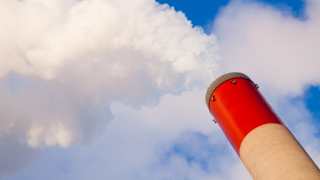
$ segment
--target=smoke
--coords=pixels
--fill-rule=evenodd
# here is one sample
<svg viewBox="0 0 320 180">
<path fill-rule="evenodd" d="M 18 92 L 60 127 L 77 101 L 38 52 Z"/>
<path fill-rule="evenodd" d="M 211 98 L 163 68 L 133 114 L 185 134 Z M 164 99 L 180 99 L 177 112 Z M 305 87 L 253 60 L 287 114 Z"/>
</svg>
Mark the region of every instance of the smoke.
<svg viewBox="0 0 320 180">
<path fill-rule="evenodd" d="M 31 165 L 44 148 L 58 146 L 66 148 L 76 144 L 90 143 L 104 132 L 113 117 L 110 109 L 111 103 L 117 101 L 120 106 L 116 114 L 121 114 L 123 104 L 136 110 L 142 107 L 155 107 L 164 95 L 168 93 L 178 95 L 195 87 L 202 89 L 225 70 L 219 59 L 217 41 L 214 34 L 206 35 L 200 27 L 193 27 L 182 12 L 178 12 L 166 5 L 161 5 L 153 0 L 40 0 L 10 1 L 0 0 L 0 137 L 0 178 L 18 172 Z M 307 1 L 304 19 L 293 18 L 288 11 L 280 11 L 270 6 L 252 1 L 239 1 L 235 0 L 226 6 L 214 22 L 214 31 L 219 39 L 219 51 L 228 71 L 239 71 L 248 75 L 260 85 L 261 89 L 276 110 L 280 110 L 286 113 L 279 113 L 282 119 L 293 124 L 289 126 L 307 146 L 307 150 L 319 165 L 319 154 L 316 150 L 319 146 L 319 139 L 314 136 L 315 129 L 311 130 L 309 112 L 302 106 L 292 105 L 286 96 L 299 96 L 307 86 L 320 84 L 318 70 L 320 54 L 317 48 L 320 44 L 318 33 L 320 29 L 320 4 L 316 1 Z M 141 162 L 141 173 L 152 164 L 158 156 L 150 159 L 146 158 L 146 154 L 153 153 L 154 145 L 169 141 L 166 136 L 192 129 L 211 131 L 211 126 L 194 122 L 195 118 L 212 119 L 207 112 L 208 117 L 199 116 L 205 106 L 202 100 L 203 108 L 197 112 L 195 107 L 186 105 L 189 113 L 177 117 L 180 123 L 174 122 L 166 116 L 156 122 L 153 129 L 147 126 L 138 125 L 132 130 L 131 114 L 124 110 L 127 126 L 121 130 L 121 123 L 116 123 L 120 127 L 108 131 L 110 135 L 122 135 L 131 130 L 130 137 L 126 137 L 128 144 L 110 143 L 96 156 L 95 151 L 77 156 L 83 169 L 71 175 L 81 176 L 79 172 L 86 174 L 88 168 L 107 174 L 113 173 L 116 161 L 119 174 L 128 176 L 128 172 L 122 169 L 135 169 Z M 150 179 L 157 172 L 159 178 L 167 178 L 168 172 L 173 171 L 176 177 L 181 178 L 181 172 L 191 172 L 187 176 L 207 178 L 218 177 L 213 170 L 210 175 L 196 164 L 189 167 L 188 162 L 173 157 L 169 162 L 146 176 Z M 100 160 L 103 154 L 107 154 L 99 163 L 98 168 L 79 159 L 85 154 Z M 247 178 L 249 174 L 238 175 L 244 172 L 242 165 L 230 162 L 235 173 L 232 177 Z M 135 138 L 144 141 L 150 131 L 157 131 L 157 139 L 151 138 L 148 142 L 137 145 L 131 141 Z M 155 114 L 141 114 L 149 118 L 142 122 L 148 122 Z M 167 108 L 157 115 L 165 114 L 171 108 Z M 162 119 L 172 124 L 169 129 Z M 140 151 L 140 147 L 148 147 L 146 151 Z M 230 170 L 229 166 L 225 165 L 227 174 Z M 113 136 L 108 136 L 109 141 L 113 142 Z M 106 164 L 111 168 L 103 168 Z M 215 165 L 216 159 L 211 159 Z"/>
<path fill-rule="evenodd" d="M 178 12 L 166 5 L 161 5 L 153 0 L 49 0 L 38 0 L 10 1 L 0 0 L 0 100 L 0 141 L 13 142 L 36 149 L 40 149 L 52 146 L 68 147 L 72 144 L 89 143 L 101 134 L 112 117 L 109 104 L 117 100 L 138 110 L 142 106 L 155 107 L 165 93 L 179 94 L 194 87 L 203 88 L 207 86 L 219 71 L 223 70 L 220 66 L 216 39 L 215 35 L 206 35 L 201 27 L 194 27 L 182 12 Z M 12 173 L 6 170 L 0 170 L 0 174 Z"/>
</svg>

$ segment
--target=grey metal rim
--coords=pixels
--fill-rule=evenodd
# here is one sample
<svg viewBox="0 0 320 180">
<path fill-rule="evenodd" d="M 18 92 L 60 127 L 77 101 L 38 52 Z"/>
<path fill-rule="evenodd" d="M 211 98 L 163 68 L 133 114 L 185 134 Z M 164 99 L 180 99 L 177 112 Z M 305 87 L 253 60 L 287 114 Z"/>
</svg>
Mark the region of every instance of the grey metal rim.
<svg viewBox="0 0 320 180">
<path fill-rule="evenodd" d="M 207 106 L 209 109 L 209 104 L 210 98 L 213 93 L 217 87 L 226 81 L 227 81 L 234 78 L 242 78 L 250 80 L 252 82 L 253 82 L 248 76 L 242 73 L 236 72 L 232 72 L 223 75 L 216 79 L 209 87 L 206 93 L 205 99 L 206 101 Z"/>
</svg>

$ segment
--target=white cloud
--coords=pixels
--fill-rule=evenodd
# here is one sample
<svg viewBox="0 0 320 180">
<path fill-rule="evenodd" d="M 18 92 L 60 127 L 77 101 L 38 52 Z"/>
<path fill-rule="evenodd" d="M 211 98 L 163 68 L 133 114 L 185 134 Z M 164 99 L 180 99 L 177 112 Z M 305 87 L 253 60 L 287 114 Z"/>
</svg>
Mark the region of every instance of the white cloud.
<svg viewBox="0 0 320 180">
<path fill-rule="evenodd" d="M 316 85 L 320 84 L 319 72 L 320 60 L 320 51 L 317 50 L 320 45 L 320 37 L 317 32 L 320 32 L 320 3 L 317 1 L 310 0 L 306 2 L 306 8 L 305 12 L 307 19 L 301 20 L 294 18 L 288 13 L 281 12 L 274 7 L 252 1 L 234 1 L 225 7 L 215 22 L 215 31 L 219 39 L 219 43 L 221 55 L 229 71 L 240 71 L 249 75 L 257 82 L 263 82 L 265 86 L 270 86 L 276 90 L 278 94 L 287 95 L 297 95 L 301 94 L 306 86 L 311 84 Z"/>
<path fill-rule="evenodd" d="M 220 65 L 217 44 L 215 35 L 206 35 L 200 27 L 193 27 L 182 12 L 178 12 L 166 5 L 161 5 L 153 0 L 66 0 L 29 0 L 21 1 L 0 1 L 0 99 L 0 141 L 6 138 L 23 146 L 28 146 L 36 149 L 54 146 L 68 147 L 72 144 L 89 143 L 101 134 L 111 119 L 110 104 L 115 101 L 119 101 L 136 109 L 146 106 L 155 107 L 165 93 L 179 94 L 194 87 L 203 88 L 207 86 L 215 76 L 224 70 Z M 14 168 L 8 174 L 15 172 Z"/>
<path fill-rule="evenodd" d="M 40 126 L 41 127 L 39 127 L 35 125 L 31 126 L 27 133 L 27 144 L 31 147 L 36 148 L 40 146 L 42 145 L 40 143 L 44 142 L 44 145 L 49 146 L 53 146 L 57 144 L 58 144 L 62 147 L 66 148 L 69 146 L 70 142 L 74 140 L 73 137 L 72 133 L 64 127 L 63 123 L 59 122 L 54 122 L 48 130 L 47 128 L 47 132 L 44 132 L 44 128 Z"/>
<path fill-rule="evenodd" d="M 72 147 L 67 151 L 61 149 L 49 150 L 45 161 L 33 167 L 29 173 L 23 174 L 9 180 L 26 179 L 44 179 L 53 180 L 58 178 L 62 180 L 73 179 L 78 180 L 92 178 L 96 179 L 141 180 L 185 179 L 218 180 L 248 180 L 252 178 L 223 134 L 218 125 L 212 122 L 212 118 L 203 100 L 205 92 L 196 90 L 185 92 L 181 96 L 165 95 L 156 108 L 143 108 L 137 110 L 118 102 L 112 103 L 111 108 L 112 113 L 116 118 L 108 125 L 107 130 L 100 139 L 89 146 Z M 301 122 L 310 125 L 311 118 L 309 112 L 301 102 L 292 105 L 288 98 L 281 98 L 282 104 L 273 103 L 272 105 L 294 133 L 306 148 L 315 162 L 319 162 L 317 147 L 315 144 L 318 140 L 308 126 L 301 127 Z M 296 112 L 291 114 L 286 112 Z M 53 175 L 48 178 L 48 174 Z"/>
<path fill-rule="evenodd" d="M 196 89 L 190 92 L 184 92 L 181 96 L 177 96 L 168 94 L 164 96 L 157 107 L 153 108 L 144 107 L 139 110 L 135 110 L 130 107 L 118 102 L 111 103 L 111 111 L 115 118 L 108 126 L 106 132 L 101 136 L 99 140 L 88 146 L 69 147 L 68 151 L 60 148 L 46 150 L 47 154 L 45 160 L 32 167 L 29 172 L 20 174 L 15 177 L 9 178 L 10 180 L 27 179 L 43 179 L 52 180 L 57 179 L 66 180 L 75 179 L 79 180 L 92 179 L 98 180 L 109 179 L 125 180 L 130 179 L 135 180 L 194 179 L 207 180 L 211 179 L 218 180 L 231 180 L 235 179 L 244 180 L 249 180 L 250 176 L 229 143 L 224 136 L 218 125 L 212 122 L 212 117 L 209 112 L 203 99 L 205 92 Z"/>
<path fill-rule="evenodd" d="M 204 88 L 220 73 L 224 71 L 217 54 L 217 43 L 214 35 L 205 35 L 200 27 L 192 28 L 191 22 L 180 12 L 150 0 L 114 0 L 54 1 L 26 0 L 28 1 L 0 1 L 0 18 L 4 28 L 0 28 L 0 73 L 1 77 L 0 90 L 0 137 L 0 143 L 15 144 L 0 147 L 6 147 L 4 153 L 0 153 L 0 168 L 11 162 L 11 168 L 4 168 L 0 173 L 2 177 L 13 174 L 27 166 L 38 156 L 39 148 L 52 146 L 71 147 L 66 151 L 59 149 L 49 149 L 45 160 L 36 165 L 27 173 L 16 176 L 17 179 L 94 179 L 245 179 L 251 178 L 236 154 L 223 136 L 218 126 L 212 123 L 212 118 L 204 102 L 204 91 L 193 90 L 178 97 L 166 93 L 179 94 L 194 87 Z M 316 1 L 308 1 L 307 8 L 308 19 L 304 21 L 295 19 L 261 3 L 234 1 L 224 9 L 215 23 L 215 30 L 219 38 L 222 57 L 229 71 L 239 71 L 247 74 L 261 86 L 261 90 L 282 118 L 306 148 L 315 162 L 319 163 L 319 155 L 317 151 L 320 141 L 315 135 L 317 128 L 312 127 L 310 114 L 301 101 L 294 105 L 287 96 L 295 96 L 302 93 L 307 84 L 319 85 L 317 70 L 319 53 L 315 50 L 319 42 L 317 34 L 319 5 Z M 189 144 L 188 140 L 194 141 L 188 148 L 192 156 L 199 159 L 190 162 L 184 153 L 174 152 L 174 147 L 178 144 Z M 99 136 L 104 133 L 98 141 L 88 146 L 74 147 L 70 144 L 87 143 Z M 208 138 L 203 142 L 196 138 L 194 133 L 198 133 Z M 12 161 L 6 157 L 20 157 L 24 162 Z M 158 107 L 149 109 L 144 106 L 155 107 L 165 93 Z M 162 157 L 171 152 L 164 164 Z M 202 159 L 208 164 L 203 168 Z M 226 148 L 218 152 L 216 147 Z M 114 115 L 116 120 L 110 122 Z"/>
<path fill-rule="evenodd" d="M 87 116 L 83 121 L 94 121 L 98 118 L 108 120 L 105 116 L 110 116 L 106 110 L 112 101 L 118 100 L 135 108 L 142 106 L 155 106 L 164 93 L 179 93 L 192 87 L 197 83 L 197 87 L 204 87 L 215 77 L 215 73 L 218 69 L 218 61 L 216 39 L 214 35 L 207 36 L 200 27 L 193 28 L 191 23 L 181 12 L 177 12 L 167 5 L 161 5 L 151 0 L 131 1 L 127 0 L 115 1 L 90 0 L 80 1 L 54 1 L 29 0 L 25 1 L 1 1 L 0 6 L 2 27 L 0 33 L 0 45 L 2 49 L 0 56 L 1 69 L 0 74 L 5 84 L 13 80 L 4 80 L 11 74 L 18 77 L 15 83 L 23 84 L 23 87 L 14 87 L 18 93 L 2 92 L 1 96 L 10 96 L 6 98 L 11 107 L 6 105 L 6 113 L 10 118 L 2 115 L 2 121 L 5 125 L 0 133 L 11 133 L 10 129 L 15 129 L 19 122 L 23 120 L 27 132 L 28 144 L 33 147 L 58 145 L 65 147 L 71 142 L 83 138 L 83 132 L 86 127 L 82 127 L 78 116 L 82 113 Z M 12 117 L 13 112 L 19 105 L 21 117 Z M 4 85 L 2 91 L 8 91 L 8 86 Z M 38 90 L 35 86 L 41 86 Z"/>
</svg>

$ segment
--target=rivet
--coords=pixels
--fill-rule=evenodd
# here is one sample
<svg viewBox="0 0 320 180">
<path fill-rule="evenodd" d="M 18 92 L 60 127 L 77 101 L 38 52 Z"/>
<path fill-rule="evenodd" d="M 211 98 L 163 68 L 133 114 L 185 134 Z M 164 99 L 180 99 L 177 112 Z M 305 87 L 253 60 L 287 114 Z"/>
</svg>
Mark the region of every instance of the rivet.
<svg viewBox="0 0 320 180">
<path fill-rule="evenodd" d="M 236 82 L 237 81 L 234 80 L 230 81 L 231 83 L 236 84 Z"/>
<path fill-rule="evenodd" d="M 255 84 L 256 89 L 260 88 L 259 87 L 259 85 L 257 84 Z"/>
<path fill-rule="evenodd" d="M 213 101 L 215 101 L 215 96 L 212 96 L 211 99 Z"/>
<path fill-rule="evenodd" d="M 213 121 L 214 123 L 218 123 L 217 122 L 214 118 Z"/>
</svg>

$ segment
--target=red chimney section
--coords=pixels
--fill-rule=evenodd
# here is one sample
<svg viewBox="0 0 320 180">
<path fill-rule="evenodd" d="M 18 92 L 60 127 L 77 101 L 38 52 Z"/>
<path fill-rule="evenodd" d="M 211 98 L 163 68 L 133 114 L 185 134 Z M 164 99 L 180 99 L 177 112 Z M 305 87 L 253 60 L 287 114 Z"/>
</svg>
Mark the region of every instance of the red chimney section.
<svg viewBox="0 0 320 180">
<path fill-rule="evenodd" d="M 317 167 L 306 153 L 268 103 L 258 90 L 258 86 L 247 76 L 241 73 L 229 73 L 221 76 L 212 83 L 208 89 L 206 96 L 206 103 L 211 113 L 236 151 L 255 180 L 303 180 L 320 180 L 320 173 Z"/>
</svg>

